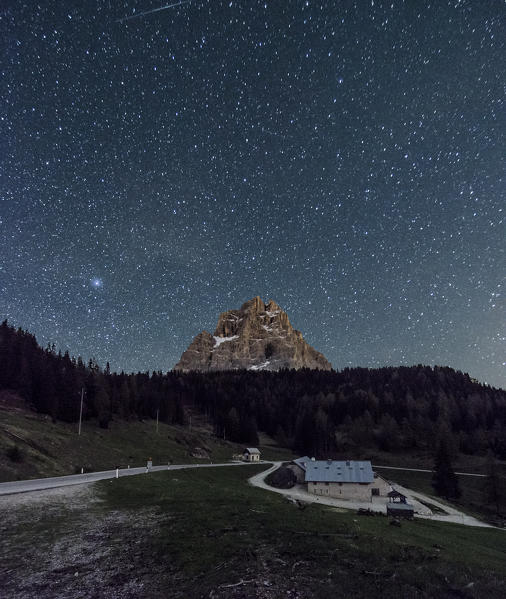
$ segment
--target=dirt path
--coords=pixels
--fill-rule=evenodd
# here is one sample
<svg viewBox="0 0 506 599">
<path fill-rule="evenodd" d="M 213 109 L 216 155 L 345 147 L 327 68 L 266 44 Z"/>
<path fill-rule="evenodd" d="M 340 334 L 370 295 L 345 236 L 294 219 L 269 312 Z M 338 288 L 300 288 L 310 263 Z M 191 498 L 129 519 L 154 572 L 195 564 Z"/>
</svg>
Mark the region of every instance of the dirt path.
<svg viewBox="0 0 506 599">
<path fill-rule="evenodd" d="M 270 473 L 279 468 L 282 462 L 275 462 L 271 468 L 248 479 L 251 485 L 281 494 L 294 501 L 298 500 L 307 503 L 315 503 L 353 510 L 364 509 L 386 513 L 386 502 L 384 498 L 380 498 L 374 502 L 361 502 L 314 495 L 308 493 L 300 483 L 291 489 L 277 489 L 266 484 L 265 479 Z M 409 503 L 415 507 L 416 517 L 440 521 L 458 523 L 468 526 L 494 528 L 492 526 L 478 520 L 456 509 L 423 494 L 395 484 L 395 488 L 407 497 Z M 436 515 L 428 508 L 415 499 L 415 497 L 432 504 L 436 505 L 447 513 L 447 515 Z"/>
<path fill-rule="evenodd" d="M 392 466 L 376 465 L 372 464 L 373 469 L 378 469 L 395 470 L 413 472 L 418 472 L 433 473 L 433 470 L 428 469 L 414 468 L 398 467 Z M 460 472 L 455 472 L 456 475 L 482 478 L 486 478 L 487 475 L 483 474 L 476 473 Z"/>
<path fill-rule="evenodd" d="M 462 524 L 469 526 L 479 527 L 496 528 L 462 512 L 459 510 L 439 501 L 431 496 L 428 496 L 422 493 L 411 490 L 396 484 L 395 488 L 407 496 L 410 495 L 414 495 L 423 501 L 430 503 L 438 507 L 447 513 L 447 515 L 437 514 L 419 514 L 419 517 L 446 522 L 450 522 Z"/>
</svg>

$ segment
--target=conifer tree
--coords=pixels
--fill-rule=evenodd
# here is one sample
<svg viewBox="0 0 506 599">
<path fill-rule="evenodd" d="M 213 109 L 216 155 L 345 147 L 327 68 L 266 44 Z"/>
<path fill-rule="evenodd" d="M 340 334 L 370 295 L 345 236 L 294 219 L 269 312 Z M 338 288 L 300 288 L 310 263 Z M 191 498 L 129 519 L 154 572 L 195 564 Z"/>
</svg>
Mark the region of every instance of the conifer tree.
<svg viewBox="0 0 506 599">
<path fill-rule="evenodd" d="M 224 420 L 224 429 L 225 431 L 224 435 L 227 440 L 235 441 L 240 442 L 241 436 L 239 417 L 238 413 L 235 407 L 232 407 L 227 414 Z"/>
<path fill-rule="evenodd" d="M 451 463 L 451 454 L 446 435 L 441 434 L 439 438 L 438 446 L 435 458 L 434 470 L 432 480 L 432 485 L 437 494 L 447 499 L 454 500 L 459 498 L 461 494 L 459 484 Z"/>
<path fill-rule="evenodd" d="M 499 474 L 497 462 L 492 452 L 489 452 L 487 459 L 487 476 L 485 480 L 485 488 L 488 504 L 495 506 L 496 512 L 500 512 L 504 497 L 503 496 L 503 482 Z"/>
<path fill-rule="evenodd" d="M 97 414 L 100 427 L 106 429 L 108 428 L 111 417 L 110 404 L 110 400 L 102 380 L 97 382 L 97 387 L 94 399 L 95 406 L 95 410 Z"/>
</svg>

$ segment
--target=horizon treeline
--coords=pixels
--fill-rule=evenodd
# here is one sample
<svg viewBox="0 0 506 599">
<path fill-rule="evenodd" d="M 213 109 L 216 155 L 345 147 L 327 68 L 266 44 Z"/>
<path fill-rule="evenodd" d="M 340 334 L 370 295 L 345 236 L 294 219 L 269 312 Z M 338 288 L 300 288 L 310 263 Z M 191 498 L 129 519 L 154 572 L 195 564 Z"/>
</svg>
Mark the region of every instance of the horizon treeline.
<svg viewBox="0 0 506 599">
<path fill-rule="evenodd" d="M 389 452 L 433 448 L 437 435 L 446 435 L 453 449 L 468 454 L 484 454 L 490 450 L 500 459 L 506 459 L 506 391 L 477 383 L 467 375 L 448 367 L 428 366 L 369 368 L 346 368 L 340 372 L 308 370 L 256 371 L 191 372 L 111 373 L 108 365 L 102 370 L 93 359 L 87 363 L 56 351 L 52 345 L 42 350 L 32 334 L 8 325 L 6 320 L 0 326 L 0 390 L 15 391 L 36 411 L 67 422 L 76 422 L 79 418 L 81 388 L 85 390 L 83 412 L 83 419 L 96 419 L 101 427 L 107 428 L 113 419 L 157 418 L 169 424 L 186 424 L 186 409 L 197 409 L 213 423 L 216 435 L 236 442 L 257 443 L 257 431 L 263 431 L 277 439 L 280 444 L 302 453 L 324 457 L 365 448 L 377 448 Z"/>
<path fill-rule="evenodd" d="M 70 357 L 69 353 L 56 352 L 54 345 L 43 349 L 38 345 L 35 336 L 21 329 L 16 329 L 4 321 L 0 326 L 0 390 L 11 390 L 16 392 L 37 412 L 50 415 L 53 419 L 68 422 L 75 422 L 79 420 L 81 392 L 84 388 L 83 407 L 83 419 L 97 419 L 101 428 L 107 428 L 113 417 L 124 419 L 134 419 L 155 418 L 158 409 L 160 420 L 171 424 L 184 424 L 183 392 L 178 382 L 160 372 L 128 374 L 111 373 L 108 362 L 105 369 L 101 368 L 94 359 L 90 359 L 86 365 L 81 358 Z"/>
</svg>

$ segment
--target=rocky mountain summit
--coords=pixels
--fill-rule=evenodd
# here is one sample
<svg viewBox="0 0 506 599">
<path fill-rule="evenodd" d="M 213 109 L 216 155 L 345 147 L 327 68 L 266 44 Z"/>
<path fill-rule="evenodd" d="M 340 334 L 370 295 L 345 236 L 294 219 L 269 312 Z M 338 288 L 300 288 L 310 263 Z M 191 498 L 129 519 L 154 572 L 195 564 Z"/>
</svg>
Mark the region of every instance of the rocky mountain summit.
<svg viewBox="0 0 506 599">
<path fill-rule="evenodd" d="M 330 370 L 331 365 L 324 356 L 309 345 L 304 339 L 301 333 L 293 328 L 286 313 L 271 299 L 266 305 L 260 297 L 256 297 L 243 304 L 239 310 L 231 310 L 221 314 L 214 335 L 204 331 L 197 335 L 173 369 L 181 371 L 212 371 L 242 369 L 257 370 L 278 370 L 283 368 L 296 369 L 304 368 Z"/>
</svg>

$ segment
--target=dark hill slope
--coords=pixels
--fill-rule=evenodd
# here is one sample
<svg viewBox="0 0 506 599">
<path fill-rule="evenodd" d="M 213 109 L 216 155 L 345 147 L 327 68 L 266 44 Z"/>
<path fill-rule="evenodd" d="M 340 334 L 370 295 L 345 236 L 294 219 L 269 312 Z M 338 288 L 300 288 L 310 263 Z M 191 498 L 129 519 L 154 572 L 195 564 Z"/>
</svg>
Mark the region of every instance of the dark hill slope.
<svg viewBox="0 0 506 599">
<path fill-rule="evenodd" d="M 365 448 L 390 452 L 432 449 L 437 431 L 448 435 L 455 449 L 467 454 L 484 454 L 490 449 L 500 458 L 506 458 L 506 391 L 478 384 L 467 375 L 447 367 L 412 366 L 374 369 L 354 368 L 341 371 L 309 370 L 194 372 L 118 374 L 102 369 L 92 360 L 86 365 L 79 359 L 56 353 L 53 348 L 41 349 L 31 334 L 12 328 L 5 321 L 0 327 L 0 390 L 13 390 L 35 411 L 70 423 L 79 419 L 80 391 L 84 389 L 83 419 L 95 420 L 105 429 L 112 420 L 156 418 L 169 425 L 187 424 L 189 409 L 200 411 L 212 425 L 217 435 L 228 440 L 255 444 L 258 429 L 276 437 L 279 443 L 298 451 L 323 457 L 345 452 L 349 454 Z"/>
<path fill-rule="evenodd" d="M 437 431 L 444 430 L 450 435 L 455 449 L 469 454 L 484 453 L 490 448 L 500 457 L 506 457 L 506 392 L 479 384 L 467 375 L 447 367 L 420 366 L 372 369 L 356 368 L 335 372 L 305 370 L 255 373 L 245 372 L 212 373 L 187 375 L 186 384 L 193 389 L 195 400 L 202 410 L 209 411 L 219 429 L 234 430 L 237 420 L 247 416 L 256 422 L 258 427 L 301 452 L 325 456 L 366 447 L 389 451 L 432 448 Z"/>
</svg>

